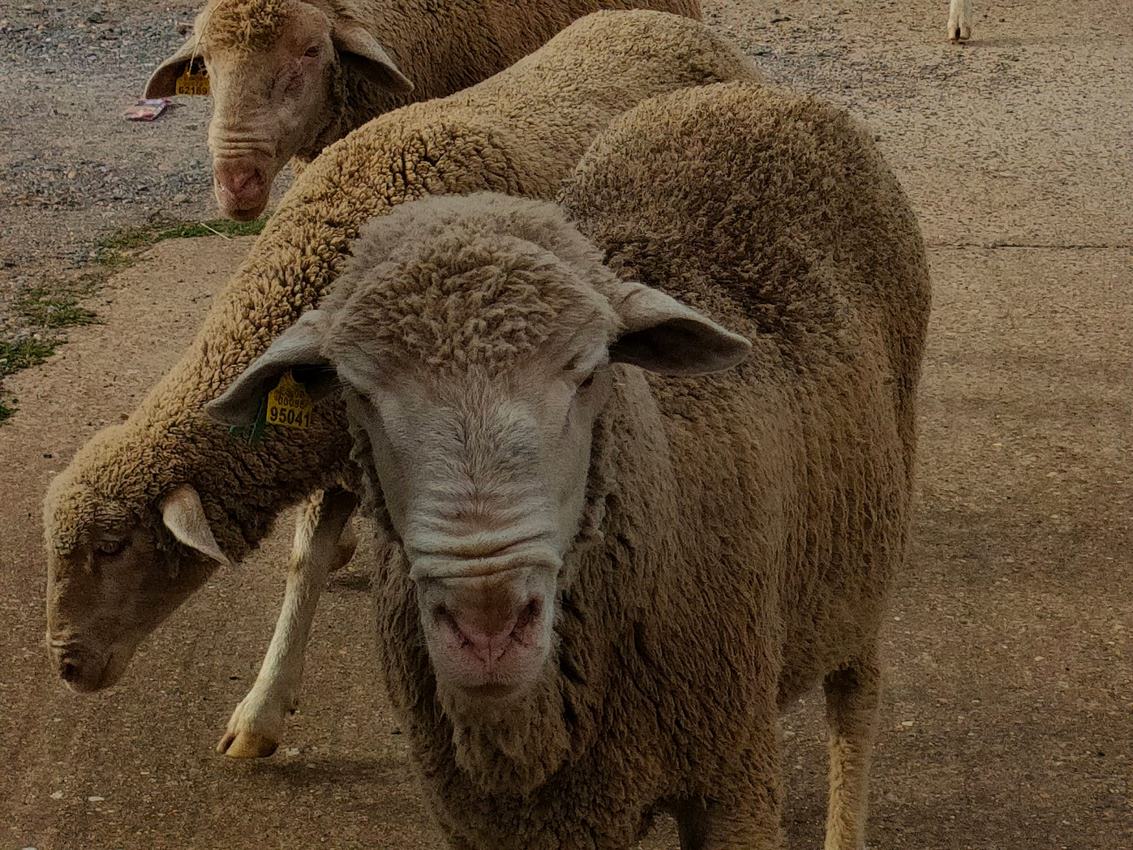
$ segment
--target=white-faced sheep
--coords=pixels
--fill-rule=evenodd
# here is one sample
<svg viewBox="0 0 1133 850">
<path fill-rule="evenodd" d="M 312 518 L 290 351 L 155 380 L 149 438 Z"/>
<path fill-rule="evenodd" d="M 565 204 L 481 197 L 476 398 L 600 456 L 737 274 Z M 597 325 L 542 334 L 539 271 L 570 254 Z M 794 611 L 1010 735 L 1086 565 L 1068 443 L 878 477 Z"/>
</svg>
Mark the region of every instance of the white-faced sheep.
<svg viewBox="0 0 1133 850">
<path fill-rule="evenodd" d="M 261 444 L 248 445 L 207 419 L 200 410 L 306 309 L 315 305 L 337 275 L 361 224 L 406 201 L 430 194 L 493 190 L 552 198 L 597 133 L 619 114 L 652 95 L 706 82 L 756 78 L 749 61 L 694 20 L 656 12 L 603 12 L 579 20 L 535 53 L 490 80 L 443 100 L 415 104 L 376 119 L 329 148 L 301 176 L 210 313 L 191 348 L 127 420 L 96 435 L 53 482 L 44 505 L 48 568 L 48 634 L 59 673 L 77 690 L 107 687 L 120 677 L 138 643 L 224 561 L 237 561 L 257 545 L 281 509 L 351 474 L 348 436 L 340 408 L 323 409 L 307 431 L 268 427 Z M 274 749 L 298 686 L 306 634 L 328 568 L 350 555 L 349 541 L 340 544 L 339 534 L 352 508 L 352 494 L 336 490 L 303 515 L 288 581 L 288 595 L 268 657 L 251 692 L 234 715 L 220 747 L 235 756 L 267 755 Z"/>
<path fill-rule="evenodd" d="M 700 18 L 699 0 L 362 0 L 208 0 L 188 40 L 153 72 L 146 88 L 146 97 L 173 96 L 177 80 L 199 56 L 207 72 L 215 109 L 209 128 L 209 146 L 213 157 L 214 191 L 222 212 L 237 219 L 252 219 L 264 209 L 275 174 L 290 159 L 308 163 L 325 147 L 377 115 L 414 101 L 447 96 L 497 73 L 534 50 L 575 19 L 597 10 L 647 8 Z"/>
<path fill-rule="evenodd" d="M 861 850 L 879 682 L 878 635 L 892 577 L 905 558 L 914 457 L 914 399 L 930 302 L 923 241 L 907 200 L 867 133 L 829 103 L 747 84 L 725 84 L 653 98 L 614 123 L 585 156 L 558 205 L 495 195 L 424 199 L 366 227 L 342 278 L 319 309 L 306 314 L 209 408 L 223 422 L 251 420 L 263 394 L 288 370 L 303 376 L 316 397 L 343 385 L 351 429 L 386 551 L 375 576 L 380 664 L 393 704 L 403 720 L 439 823 L 454 848 L 629 848 L 657 809 L 677 816 L 683 848 L 780 848 L 782 782 L 777 712 L 816 682 L 824 685 L 832 739 L 827 850 Z"/>
</svg>

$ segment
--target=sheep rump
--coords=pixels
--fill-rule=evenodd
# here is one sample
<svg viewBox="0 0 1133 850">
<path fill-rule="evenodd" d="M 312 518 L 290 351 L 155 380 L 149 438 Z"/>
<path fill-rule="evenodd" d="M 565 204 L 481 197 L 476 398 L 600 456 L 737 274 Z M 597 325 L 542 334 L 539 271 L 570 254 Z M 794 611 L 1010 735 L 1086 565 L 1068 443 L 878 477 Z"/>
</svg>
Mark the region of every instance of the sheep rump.
<svg viewBox="0 0 1133 850">
<path fill-rule="evenodd" d="M 410 734 L 413 752 L 438 821 L 453 848 L 628 848 L 660 809 L 677 815 L 684 847 L 728 846 L 779 847 L 782 787 L 775 727 L 779 710 L 821 680 L 832 720 L 829 848 L 861 847 L 868 762 L 879 682 L 877 642 L 891 579 L 905 558 L 915 442 L 914 401 L 929 310 L 929 285 L 923 243 L 907 199 L 868 135 L 839 109 L 815 99 L 736 82 L 655 97 L 620 118 L 592 145 L 560 199 L 564 209 L 620 276 L 659 288 L 753 341 L 752 358 L 731 372 L 692 380 L 650 377 L 624 367 L 596 436 L 584 536 L 573 551 L 575 578 L 560 594 L 557 662 L 520 709 L 479 725 L 455 721 L 436 688 L 403 551 L 387 546 L 374 582 L 382 672 L 393 704 Z M 545 218 L 548 230 L 570 226 L 547 207 L 518 201 L 523 220 Z M 355 456 L 368 480 L 375 477 L 363 432 L 356 428 Z M 404 227 L 417 212 L 409 205 L 373 227 Z"/>
</svg>

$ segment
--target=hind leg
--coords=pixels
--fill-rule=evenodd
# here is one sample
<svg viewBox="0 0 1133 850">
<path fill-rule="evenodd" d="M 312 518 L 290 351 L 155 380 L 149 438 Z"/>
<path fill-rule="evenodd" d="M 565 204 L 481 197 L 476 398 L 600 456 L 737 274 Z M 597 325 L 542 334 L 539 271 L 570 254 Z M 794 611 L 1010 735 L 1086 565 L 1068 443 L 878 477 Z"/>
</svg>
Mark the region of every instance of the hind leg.
<svg viewBox="0 0 1133 850">
<path fill-rule="evenodd" d="M 880 674 L 875 659 L 871 658 L 862 663 L 856 663 L 828 674 L 824 681 L 827 720 L 830 739 L 829 795 L 825 850 L 863 850 L 868 799 L 868 775 L 872 746 L 876 728 L 880 688 Z"/>
<path fill-rule="evenodd" d="M 333 488 L 312 497 L 298 520 L 283 602 L 272 639 L 253 687 L 233 712 L 226 731 L 217 746 L 217 751 L 236 758 L 254 758 L 270 756 L 278 746 L 287 714 L 295 705 L 301 680 L 306 645 L 319 599 L 329 573 L 345 565 L 353 554 L 356 541 L 349 521 L 357 504 L 357 497 L 345 489 Z"/>
</svg>

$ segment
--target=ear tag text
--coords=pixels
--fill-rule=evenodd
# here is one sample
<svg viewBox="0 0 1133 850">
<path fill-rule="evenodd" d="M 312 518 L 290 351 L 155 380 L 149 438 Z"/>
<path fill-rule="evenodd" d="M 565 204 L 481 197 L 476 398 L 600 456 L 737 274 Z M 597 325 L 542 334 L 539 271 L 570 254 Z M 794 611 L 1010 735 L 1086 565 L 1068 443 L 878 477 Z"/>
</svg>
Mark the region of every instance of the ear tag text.
<svg viewBox="0 0 1133 850">
<path fill-rule="evenodd" d="M 208 75 L 203 63 L 200 59 L 194 59 L 185 66 L 185 71 L 175 80 L 175 94 L 179 95 L 200 96 L 207 96 L 210 92 Z"/>
<path fill-rule="evenodd" d="M 310 428 L 313 406 L 313 401 L 303 386 L 296 381 L 289 370 L 283 376 L 275 388 L 268 393 L 265 419 L 268 424 L 301 429 Z"/>
</svg>

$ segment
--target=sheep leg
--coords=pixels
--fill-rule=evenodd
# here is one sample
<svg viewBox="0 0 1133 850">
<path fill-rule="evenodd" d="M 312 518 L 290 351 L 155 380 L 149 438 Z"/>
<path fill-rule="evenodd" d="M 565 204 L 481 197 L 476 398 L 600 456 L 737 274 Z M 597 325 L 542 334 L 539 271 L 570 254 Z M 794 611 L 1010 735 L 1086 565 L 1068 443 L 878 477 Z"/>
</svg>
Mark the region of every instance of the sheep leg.
<svg viewBox="0 0 1133 850">
<path fill-rule="evenodd" d="M 877 719 L 880 690 L 880 673 L 873 660 L 829 673 L 825 678 L 826 714 L 830 737 L 829 797 L 825 844 L 825 850 L 861 850 L 864 846 L 864 836 L 868 799 L 868 772 Z"/>
<path fill-rule="evenodd" d="M 356 542 L 349 520 L 357 504 L 357 497 L 345 489 L 333 488 L 312 497 L 297 521 L 295 538 L 287 578 L 284 600 L 271 642 L 254 685 L 232 714 L 226 732 L 217 745 L 218 752 L 237 758 L 269 757 L 275 750 L 281 737 L 287 713 L 294 708 L 302 675 L 305 650 L 318 601 L 329 573 L 346 564 L 353 555 Z"/>
<path fill-rule="evenodd" d="M 774 714 L 758 727 L 767 731 L 747 751 L 745 760 L 750 773 L 733 781 L 718 778 L 711 781 L 719 793 L 711 799 L 682 800 L 672 811 L 676 818 L 681 850 L 780 850 L 784 845 L 781 823 L 782 792 L 779 747 L 777 739 L 777 721 Z"/>
<path fill-rule="evenodd" d="M 950 42 L 960 42 L 968 40 L 971 34 L 971 25 L 973 16 L 971 0 L 951 0 L 947 30 Z"/>
<path fill-rule="evenodd" d="M 677 815 L 678 831 L 681 850 L 780 850 L 783 846 L 778 799 L 782 796 L 778 792 L 765 788 L 759 790 L 759 796 L 765 798 L 757 801 L 754 808 L 749 800 L 737 805 L 725 805 L 719 802 L 684 806 Z"/>
</svg>

